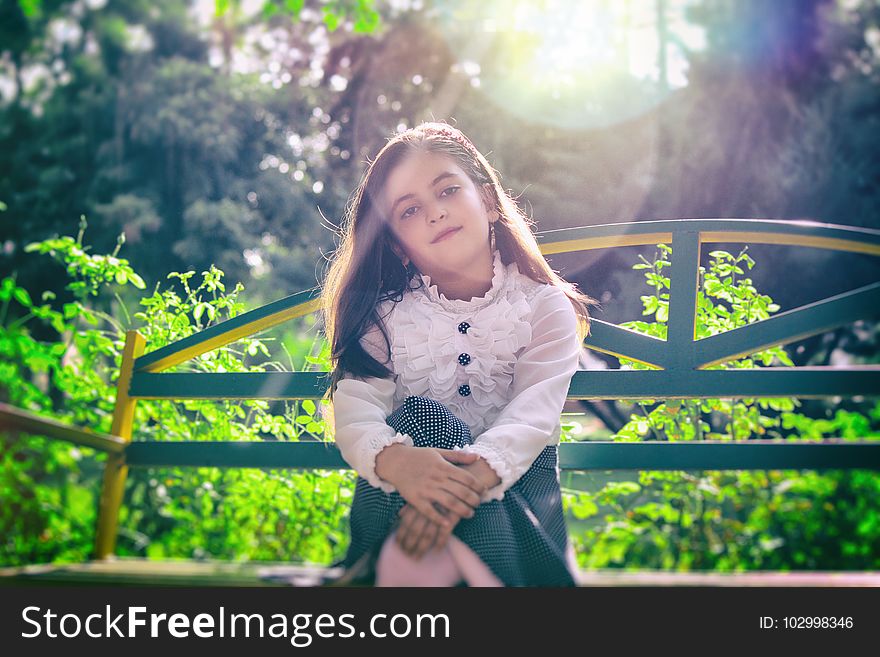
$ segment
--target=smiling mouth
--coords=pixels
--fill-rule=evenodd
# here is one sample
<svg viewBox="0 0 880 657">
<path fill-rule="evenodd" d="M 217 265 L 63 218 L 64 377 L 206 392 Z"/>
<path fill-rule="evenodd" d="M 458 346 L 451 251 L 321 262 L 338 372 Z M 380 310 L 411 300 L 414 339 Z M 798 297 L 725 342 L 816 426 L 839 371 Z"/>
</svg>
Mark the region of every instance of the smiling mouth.
<svg viewBox="0 0 880 657">
<path fill-rule="evenodd" d="M 442 240 L 459 231 L 460 227 L 451 229 L 444 232 L 437 236 L 431 243 L 435 243 Z"/>
</svg>

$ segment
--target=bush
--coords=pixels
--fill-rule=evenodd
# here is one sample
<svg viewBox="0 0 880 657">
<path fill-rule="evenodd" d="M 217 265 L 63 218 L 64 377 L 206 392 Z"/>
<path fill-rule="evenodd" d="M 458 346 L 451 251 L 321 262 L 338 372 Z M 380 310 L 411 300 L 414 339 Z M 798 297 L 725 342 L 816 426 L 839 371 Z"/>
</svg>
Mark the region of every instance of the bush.
<svg viewBox="0 0 880 657">
<path fill-rule="evenodd" d="M 635 481 L 611 481 L 591 491 L 564 490 L 564 505 L 579 530 L 571 532 L 581 567 L 731 570 L 876 569 L 880 564 L 880 514 L 877 507 L 880 479 L 873 471 L 849 470 L 826 473 L 787 471 L 642 471 Z M 765 438 L 805 439 L 878 437 L 879 403 L 867 415 L 841 410 L 822 420 L 798 414 L 799 400 L 786 398 L 638 401 L 628 423 L 612 438 L 617 441 L 759 440 Z M 769 296 L 758 293 L 740 265 L 755 266 L 745 247 L 736 257 L 724 251 L 713 251 L 709 272 L 700 266 L 697 305 L 697 340 L 767 318 L 779 309 Z M 621 325 L 649 335 L 666 339 L 670 281 L 662 272 L 670 265 L 671 247 L 661 243 L 652 263 L 644 258 L 632 268 L 643 271 L 654 294 L 642 296 L 645 316 L 653 316 L 654 322 L 632 321 Z M 713 365 L 708 370 L 794 365 L 781 345 L 730 362 Z M 650 369 L 646 365 L 621 359 L 621 368 Z"/>
<path fill-rule="evenodd" d="M 299 471 L 201 468 L 130 469 L 121 513 L 117 554 L 161 557 L 294 560 L 326 563 L 340 558 L 347 543 L 346 513 L 355 475 L 348 471 Z M 112 295 L 125 322 L 97 309 L 100 295 L 115 287 L 133 286 L 143 291 L 145 285 L 126 260 L 117 257 L 123 236 L 112 255 L 90 255 L 81 242 L 86 224 L 82 218 L 79 236 L 55 238 L 28 245 L 27 250 L 49 255 L 63 264 L 72 281 L 65 287 L 75 299 L 58 310 L 48 303 L 37 306 L 12 277 L 4 279 L 0 288 L 3 321 L 0 333 L 3 386 L 11 404 L 63 421 L 109 433 L 126 331 L 135 326 L 115 288 Z M 93 547 L 103 454 L 43 437 L 8 436 L 2 445 L 2 493 L 0 561 L 7 565 L 87 559 Z M 275 412 L 268 401 L 139 400 L 135 409 L 133 440 L 320 440 L 325 427 L 314 401 L 283 402 L 283 409 Z M 245 305 L 238 300 L 242 284 L 227 294 L 221 270 L 211 266 L 197 287 L 190 287 L 195 272 L 172 272 L 167 278 L 180 282 L 181 295 L 172 286 L 139 300 L 142 309 L 132 316 L 151 351 L 242 313 Z M 269 338 L 250 337 L 208 353 L 168 371 L 245 372 L 294 369 L 295 361 L 327 370 L 327 351 L 303 324 L 289 338 L 294 354 L 281 342 L 289 368 L 272 359 Z M 27 323 L 38 320 L 55 330 L 57 341 L 37 341 L 29 332 Z M 14 322 L 4 321 L 13 302 L 26 313 Z M 52 301 L 56 295 L 46 292 L 42 301 Z M 61 393 L 56 403 L 49 393 Z"/>
</svg>

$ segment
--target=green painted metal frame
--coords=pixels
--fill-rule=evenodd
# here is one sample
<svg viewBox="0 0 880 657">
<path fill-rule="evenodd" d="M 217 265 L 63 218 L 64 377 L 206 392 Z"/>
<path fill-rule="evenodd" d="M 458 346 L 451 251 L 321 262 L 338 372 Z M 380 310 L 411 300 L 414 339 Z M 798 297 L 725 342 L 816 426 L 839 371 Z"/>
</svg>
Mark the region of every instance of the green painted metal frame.
<svg viewBox="0 0 880 657">
<path fill-rule="evenodd" d="M 718 470 L 759 469 L 880 469 L 880 443 L 834 439 L 818 442 L 782 440 L 727 441 L 649 442 L 627 443 L 603 441 L 560 444 L 560 470 L 678 470 L 695 469 Z M 189 442 L 134 442 L 126 449 L 127 464 L 131 467 L 228 467 L 304 469 L 345 469 L 349 467 L 334 444 L 317 441 L 301 442 L 234 442 L 210 443 Z"/>
<path fill-rule="evenodd" d="M 718 242 L 744 241 L 831 248 L 880 256 L 880 231 L 802 222 L 793 223 L 755 220 L 675 220 L 585 227 L 537 234 L 544 253 L 666 242 L 673 242 L 668 340 L 659 340 L 594 318 L 586 347 L 662 369 L 578 371 L 573 377 L 568 399 L 643 399 L 777 397 L 880 396 L 880 366 L 775 368 L 708 370 L 708 366 L 880 314 L 880 282 L 782 313 L 764 321 L 699 340 L 694 340 L 696 277 L 700 245 L 711 240 Z M 135 359 L 129 394 L 129 399 L 322 399 L 328 386 L 327 372 L 289 372 L 201 374 L 158 372 L 193 357 L 317 309 L 318 289 L 289 296 Z M 609 469 L 880 468 L 880 441 L 816 441 L 812 442 L 756 440 L 622 443 L 599 441 L 560 445 L 560 468 L 568 470 Z M 335 445 L 318 441 L 290 442 L 132 442 L 77 429 L 9 407 L 0 409 L 5 426 L 118 453 L 130 467 L 194 466 L 278 468 L 347 468 Z"/>
<path fill-rule="evenodd" d="M 536 235 L 543 254 L 661 243 L 672 244 L 668 336 L 664 341 L 595 318 L 585 347 L 648 365 L 656 369 L 579 371 L 573 376 L 568 399 L 642 399 L 778 397 L 880 396 L 880 366 L 734 369 L 705 369 L 779 344 L 785 344 L 863 319 L 880 318 L 880 282 L 778 314 L 769 319 L 695 341 L 697 278 L 702 243 L 757 243 L 829 249 L 880 256 L 880 231 L 812 222 L 745 219 L 683 219 L 599 225 L 541 232 Z M 159 373 L 189 359 L 317 309 L 318 287 L 278 300 L 136 359 L 129 392 L 131 399 L 321 399 L 327 391 L 327 372 L 224 373 L 220 374 Z M 862 467 L 880 468 L 880 441 L 754 441 L 712 441 L 621 443 L 602 441 L 560 446 L 561 469 L 702 469 Z M 347 468 L 335 445 L 318 442 L 266 442 L 240 443 L 133 442 L 126 450 L 126 462 L 133 467 L 173 465 L 234 467 Z"/>
<path fill-rule="evenodd" d="M 768 367 L 752 370 L 603 370 L 577 371 L 573 377 L 567 399 L 662 399 L 774 397 L 790 396 L 807 398 L 833 396 L 880 395 L 880 366 L 862 366 L 857 368 L 809 367 L 794 368 Z M 327 374 L 322 372 L 255 372 L 251 373 L 191 373 L 145 374 L 133 377 L 130 393 L 133 398 L 158 399 L 321 399 L 327 388 Z"/>
<path fill-rule="evenodd" d="M 785 344 L 857 321 L 880 317 L 880 282 L 781 313 L 766 320 L 696 341 L 696 303 L 700 251 L 703 243 L 759 243 L 830 249 L 876 256 L 880 255 L 880 231 L 807 222 L 729 219 L 651 221 L 593 226 L 542 232 L 536 235 L 543 254 L 661 243 L 672 244 L 667 340 L 660 340 L 594 318 L 585 347 L 647 365 L 649 370 L 579 371 L 572 377 L 568 399 L 638 399 L 865 396 L 880 396 L 880 366 L 719 369 L 707 369 L 778 344 Z M 45 435 L 108 452 L 95 554 L 100 560 L 114 553 L 117 518 L 127 467 L 198 466 L 308 469 L 348 467 L 334 444 L 320 441 L 192 442 L 130 442 L 134 407 L 138 399 L 322 399 L 329 383 L 327 372 L 294 372 L 201 374 L 161 372 L 195 357 L 319 309 L 318 287 L 289 296 L 212 327 L 145 355 L 143 336 L 129 330 L 117 394 L 113 435 L 97 434 L 0 404 L 0 428 Z M 560 447 L 561 470 L 649 469 L 654 470 L 823 469 L 852 468 L 880 469 L 880 441 L 831 439 L 819 441 L 785 440 L 563 443 Z"/>
</svg>

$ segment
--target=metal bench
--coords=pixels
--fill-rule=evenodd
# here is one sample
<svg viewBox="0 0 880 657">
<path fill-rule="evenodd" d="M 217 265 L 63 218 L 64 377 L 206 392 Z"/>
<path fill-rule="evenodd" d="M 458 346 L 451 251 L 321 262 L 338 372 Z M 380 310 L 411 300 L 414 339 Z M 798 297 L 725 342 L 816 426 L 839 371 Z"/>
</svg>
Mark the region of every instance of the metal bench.
<svg viewBox="0 0 880 657">
<path fill-rule="evenodd" d="M 880 315 L 880 281 L 726 332 L 695 341 L 696 304 L 699 258 L 702 245 L 712 243 L 776 244 L 819 248 L 880 256 L 880 231 L 808 222 L 726 219 L 650 221 L 592 226 L 541 232 L 537 237 L 544 255 L 635 245 L 671 244 L 673 251 L 670 272 L 668 338 L 661 340 L 594 318 L 586 347 L 654 367 L 650 370 L 578 370 L 571 382 L 568 400 L 781 397 L 877 396 L 880 392 L 880 366 L 764 368 L 745 370 L 706 370 L 710 366 Z M 44 565 L 0 570 L 0 581 L 120 582 L 243 583 L 288 584 L 317 583 L 337 573 L 286 564 L 231 564 L 220 562 L 156 561 L 114 558 L 118 514 L 129 467 L 198 466 L 253 468 L 348 468 L 334 445 L 318 442 L 132 442 L 134 409 L 138 399 L 322 399 L 327 387 L 327 372 L 230 373 L 214 374 L 162 373 L 166 369 L 233 342 L 317 310 L 319 290 L 315 288 L 275 301 L 145 355 L 145 339 L 135 330 L 127 334 L 110 436 L 68 426 L 7 406 L 0 407 L 0 417 L 7 426 L 107 451 L 93 563 L 61 566 Z M 686 470 L 880 468 L 880 441 L 827 440 L 811 442 L 781 440 L 646 442 L 590 441 L 560 445 L 561 470 Z M 746 573 L 728 576 L 714 573 L 584 572 L 581 580 L 584 585 L 797 585 L 880 585 L 880 573 Z"/>
</svg>

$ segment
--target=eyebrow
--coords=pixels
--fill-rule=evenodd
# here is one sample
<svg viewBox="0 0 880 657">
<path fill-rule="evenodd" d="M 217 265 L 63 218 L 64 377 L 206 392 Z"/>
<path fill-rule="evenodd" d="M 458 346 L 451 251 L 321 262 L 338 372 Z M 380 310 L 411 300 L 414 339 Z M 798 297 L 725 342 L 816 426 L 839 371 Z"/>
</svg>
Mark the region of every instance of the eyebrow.
<svg viewBox="0 0 880 657">
<path fill-rule="evenodd" d="M 446 172 L 442 173 L 438 176 L 431 182 L 430 187 L 434 187 L 441 181 L 447 178 L 452 177 L 456 177 L 458 174 L 451 172 Z M 392 206 L 390 214 L 393 216 L 396 208 L 399 203 L 407 199 L 414 198 L 414 194 L 410 193 L 402 196 L 397 199 Z"/>
</svg>

